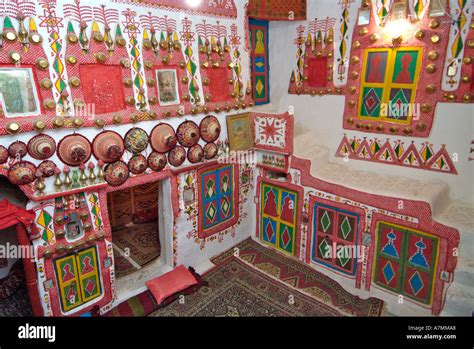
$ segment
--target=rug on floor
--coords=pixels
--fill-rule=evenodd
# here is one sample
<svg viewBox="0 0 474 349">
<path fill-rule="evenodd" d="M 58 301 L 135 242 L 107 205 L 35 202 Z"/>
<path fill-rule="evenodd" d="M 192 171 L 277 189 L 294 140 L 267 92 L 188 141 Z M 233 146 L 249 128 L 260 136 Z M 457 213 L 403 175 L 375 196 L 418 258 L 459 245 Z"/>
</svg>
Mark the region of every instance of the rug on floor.
<svg viewBox="0 0 474 349">
<path fill-rule="evenodd" d="M 117 279 L 131 274 L 139 270 L 136 266 L 131 263 L 127 258 L 121 255 L 119 251 L 114 248 L 114 262 L 115 274 Z"/>
<path fill-rule="evenodd" d="M 14 263 L 9 272 L 7 276 L 1 279 L 0 280 L 0 299 L 5 299 L 9 297 L 14 294 L 24 281 L 25 277 L 22 260 L 19 260 Z"/>
<path fill-rule="evenodd" d="M 231 256 L 221 261 L 212 269 L 203 275 L 203 279 L 208 282 L 209 286 L 200 288 L 197 292 L 184 298 L 184 302 L 177 301 L 152 313 L 150 316 L 208 317 L 272 317 L 276 316 L 291 317 L 326 316 L 342 316 L 338 311 L 268 276 L 237 258 Z"/>
<path fill-rule="evenodd" d="M 236 246 L 239 252 L 239 258 L 258 270 L 271 276 L 290 286 L 316 298 L 322 302 L 338 309 L 345 314 L 356 316 L 380 316 L 384 304 L 382 300 L 372 297 L 365 300 L 351 294 L 345 290 L 338 283 L 327 276 L 298 261 L 288 257 L 272 249 L 264 247 L 250 238 Z M 218 265 L 224 262 L 225 260 L 234 258 L 235 248 L 234 248 L 212 259 L 213 263 Z"/>
<path fill-rule="evenodd" d="M 16 291 L 7 298 L 0 300 L 0 317 L 33 317 L 32 309 L 27 289 L 24 281 L 16 290 Z"/>
<path fill-rule="evenodd" d="M 151 222 L 149 223 L 135 225 L 113 232 L 112 237 L 113 243 L 115 244 L 124 251 L 128 248 L 130 253 L 130 257 L 140 266 L 144 266 L 158 258 L 160 255 L 160 247 L 158 222 Z"/>
</svg>

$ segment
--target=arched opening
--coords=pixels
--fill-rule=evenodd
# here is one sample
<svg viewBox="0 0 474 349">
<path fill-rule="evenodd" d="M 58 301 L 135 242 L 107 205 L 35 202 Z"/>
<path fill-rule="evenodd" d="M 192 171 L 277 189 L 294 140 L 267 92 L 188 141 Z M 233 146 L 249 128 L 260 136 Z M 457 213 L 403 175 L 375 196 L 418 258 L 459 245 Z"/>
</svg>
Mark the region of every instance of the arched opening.
<svg viewBox="0 0 474 349">
<path fill-rule="evenodd" d="M 32 316 L 33 314 L 29 296 L 26 284 L 26 280 L 24 268 L 21 257 L 17 252 L 22 250 L 16 247 L 19 246 L 17 231 L 16 226 L 11 226 L 0 231 L 0 316 Z M 11 203 L 24 209 L 28 201 L 27 196 L 23 193 L 19 187 L 10 183 L 7 178 L 0 176 L 0 201 L 6 199 Z"/>
</svg>

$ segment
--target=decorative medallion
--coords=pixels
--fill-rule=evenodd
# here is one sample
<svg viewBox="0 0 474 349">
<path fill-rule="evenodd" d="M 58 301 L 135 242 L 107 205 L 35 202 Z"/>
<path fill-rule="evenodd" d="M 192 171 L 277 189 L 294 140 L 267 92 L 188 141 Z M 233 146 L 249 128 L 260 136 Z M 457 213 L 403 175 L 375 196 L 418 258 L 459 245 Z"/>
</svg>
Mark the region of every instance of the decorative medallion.
<svg viewBox="0 0 474 349">
<path fill-rule="evenodd" d="M 8 161 L 9 155 L 8 149 L 1 145 L 0 145 L 0 164 L 3 164 Z"/>
<path fill-rule="evenodd" d="M 139 128 L 133 128 L 126 133 L 125 138 L 125 145 L 126 149 L 134 154 L 140 153 L 146 149 L 148 145 L 149 141 L 149 137 L 147 133 L 143 129 Z"/>
<path fill-rule="evenodd" d="M 176 147 L 177 143 L 177 138 L 173 128 L 168 124 L 163 123 L 158 125 L 152 130 L 150 138 L 153 150 L 159 153 L 165 153 Z"/>
<path fill-rule="evenodd" d="M 26 161 L 21 161 L 12 165 L 9 170 L 7 176 L 10 182 L 15 185 L 23 185 L 28 184 L 32 182 L 36 179 L 36 169 L 35 165 L 30 162 Z"/>
<path fill-rule="evenodd" d="M 187 156 L 188 160 L 193 164 L 195 164 L 201 162 L 204 156 L 204 152 L 202 147 L 198 144 L 195 145 L 189 148 Z"/>
<path fill-rule="evenodd" d="M 168 155 L 168 159 L 170 164 L 176 167 L 182 165 L 186 158 L 186 151 L 183 147 L 179 146 L 177 146 L 170 151 Z"/>
<path fill-rule="evenodd" d="M 44 160 L 49 158 L 53 155 L 56 150 L 56 143 L 53 137 L 45 134 L 39 134 L 30 139 L 28 143 L 28 151 L 31 157 L 38 160 Z"/>
<path fill-rule="evenodd" d="M 201 121 L 200 126 L 200 133 L 203 140 L 207 142 L 212 142 L 216 141 L 219 137 L 221 131 L 221 127 L 219 122 L 217 118 L 214 116 L 210 115 L 208 116 L 207 116 Z"/>
<path fill-rule="evenodd" d="M 167 158 L 165 154 L 157 153 L 158 152 L 153 152 L 149 155 L 148 160 L 148 165 L 153 171 L 157 171 L 157 172 L 162 170 L 166 167 L 167 163 Z"/>
<path fill-rule="evenodd" d="M 120 160 L 125 150 L 125 145 L 123 140 L 121 136 L 117 133 L 113 131 L 104 131 L 95 137 L 93 144 L 93 152 L 96 158 L 103 161 L 105 163 L 111 163 Z"/>
<path fill-rule="evenodd" d="M 144 173 L 147 168 L 148 164 L 147 159 L 145 156 L 141 155 L 135 155 L 129 160 L 128 167 L 129 169 L 132 174 L 136 174 L 136 175 Z"/>
<path fill-rule="evenodd" d="M 113 163 L 108 164 L 105 168 L 105 179 L 109 185 L 114 186 L 119 186 L 125 183 L 129 176 L 129 169 L 127 165 L 122 161 L 118 161 Z"/>
<path fill-rule="evenodd" d="M 53 161 L 49 160 L 45 160 L 39 164 L 38 169 L 39 170 L 42 172 L 44 178 L 48 178 L 54 175 L 55 173 L 56 165 Z"/>
<path fill-rule="evenodd" d="M 8 152 L 10 156 L 14 158 L 18 157 L 23 158 L 28 153 L 28 149 L 27 145 L 24 142 L 20 141 L 16 141 L 10 145 L 8 149 Z"/>
<path fill-rule="evenodd" d="M 198 125 L 192 121 L 184 121 L 178 128 L 176 133 L 179 143 L 185 147 L 191 147 L 198 143 L 200 137 L 200 133 Z"/>
<path fill-rule="evenodd" d="M 65 137 L 59 142 L 58 147 L 58 156 L 62 162 L 70 166 L 78 166 L 81 164 L 86 162 L 90 157 L 92 153 L 91 146 L 89 140 L 83 136 L 78 134 L 74 134 Z"/>
<path fill-rule="evenodd" d="M 204 158 L 208 160 L 212 159 L 216 157 L 218 153 L 218 148 L 216 144 L 214 143 L 209 143 L 204 146 Z"/>
</svg>

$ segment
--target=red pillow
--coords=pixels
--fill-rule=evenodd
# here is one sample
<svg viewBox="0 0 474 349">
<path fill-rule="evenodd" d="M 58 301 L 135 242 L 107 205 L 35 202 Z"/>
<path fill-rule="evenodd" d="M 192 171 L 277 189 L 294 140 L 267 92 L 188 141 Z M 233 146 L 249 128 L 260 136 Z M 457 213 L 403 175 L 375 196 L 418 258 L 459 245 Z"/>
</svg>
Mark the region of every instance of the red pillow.
<svg viewBox="0 0 474 349">
<path fill-rule="evenodd" d="M 177 268 L 154 279 L 146 282 L 146 285 L 156 300 L 158 305 L 163 302 L 166 298 L 175 294 L 181 291 L 198 283 L 197 281 L 190 271 L 183 266 L 185 265 L 181 265 L 177 267 Z"/>
</svg>

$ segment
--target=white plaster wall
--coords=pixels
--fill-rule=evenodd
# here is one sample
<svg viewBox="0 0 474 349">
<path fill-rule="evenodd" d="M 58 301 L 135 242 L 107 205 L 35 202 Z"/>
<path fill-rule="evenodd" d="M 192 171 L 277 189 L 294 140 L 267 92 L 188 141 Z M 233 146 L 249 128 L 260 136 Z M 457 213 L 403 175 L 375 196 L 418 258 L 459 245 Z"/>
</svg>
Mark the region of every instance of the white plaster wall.
<svg viewBox="0 0 474 349">
<path fill-rule="evenodd" d="M 296 48 L 294 41 L 296 34 L 296 27 L 305 22 L 270 22 L 270 42 L 269 46 L 270 64 L 270 92 L 271 104 L 255 108 L 260 111 L 283 112 L 293 105 L 295 112 L 295 130 L 310 130 L 318 141 L 318 145 L 329 149 L 331 162 L 340 162 L 344 160 L 334 156 L 345 132 L 352 139 L 355 135 L 359 138 L 364 137 L 395 140 L 400 139 L 409 145 L 413 138 L 396 136 L 347 131 L 342 128 L 345 96 L 307 96 L 289 95 L 287 91 L 291 72 L 296 66 Z M 474 104 L 455 104 L 439 103 L 436 109 L 435 119 L 430 137 L 426 139 L 416 138 L 417 144 L 426 141 L 433 143 L 436 152 L 442 144 L 446 144 L 447 149 L 450 154 L 458 153 L 458 160 L 455 164 L 459 175 L 454 175 L 390 165 L 386 165 L 364 161 L 350 160 L 348 165 L 356 169 L 375 172 L 381 174 L 393 175 L 429 181 L 442 181 L 449 185 L 451 198 L 462 200 L 474 205 L 474 162 L 468 162 L 471 139 L 474 140 Z M 308 19 L 321 18 L 321 12 L 318 7 L 334 5 L 334 0 L 311 0 L 308 5 Z"/>
<path fill-rule="evenodd" d="M 251 187 L 246 196 L 246 200 L 240 212 L 239 223 L 230 228 L 225 230 L 226 234 L 217 233 L 213 236 L 206 239 L 205 243 L 201 244 L 202 240 L 196 238 L 192 232 L 198 227 L 193 224 L 194 220 L 188 220 L 188 216 L 181 207 L 183 207 L 181 192 L 179 198 L 180 214 L 175 223 L 178 254 L 177 265 L 184 264 L 186 267 L 191 266 L 201 273 L 212 267 L 208 260 L 231 248 L 255 233 L 255 218 L 256 206 L 254 202 L 254 182 L 252 179 Z M 180 177 L 184 182 L 185 173 Z M 255 179 L 255 172 L 252 178 Z M 196 225 L 198 223 L 196 218 Z"/>
</svg>

